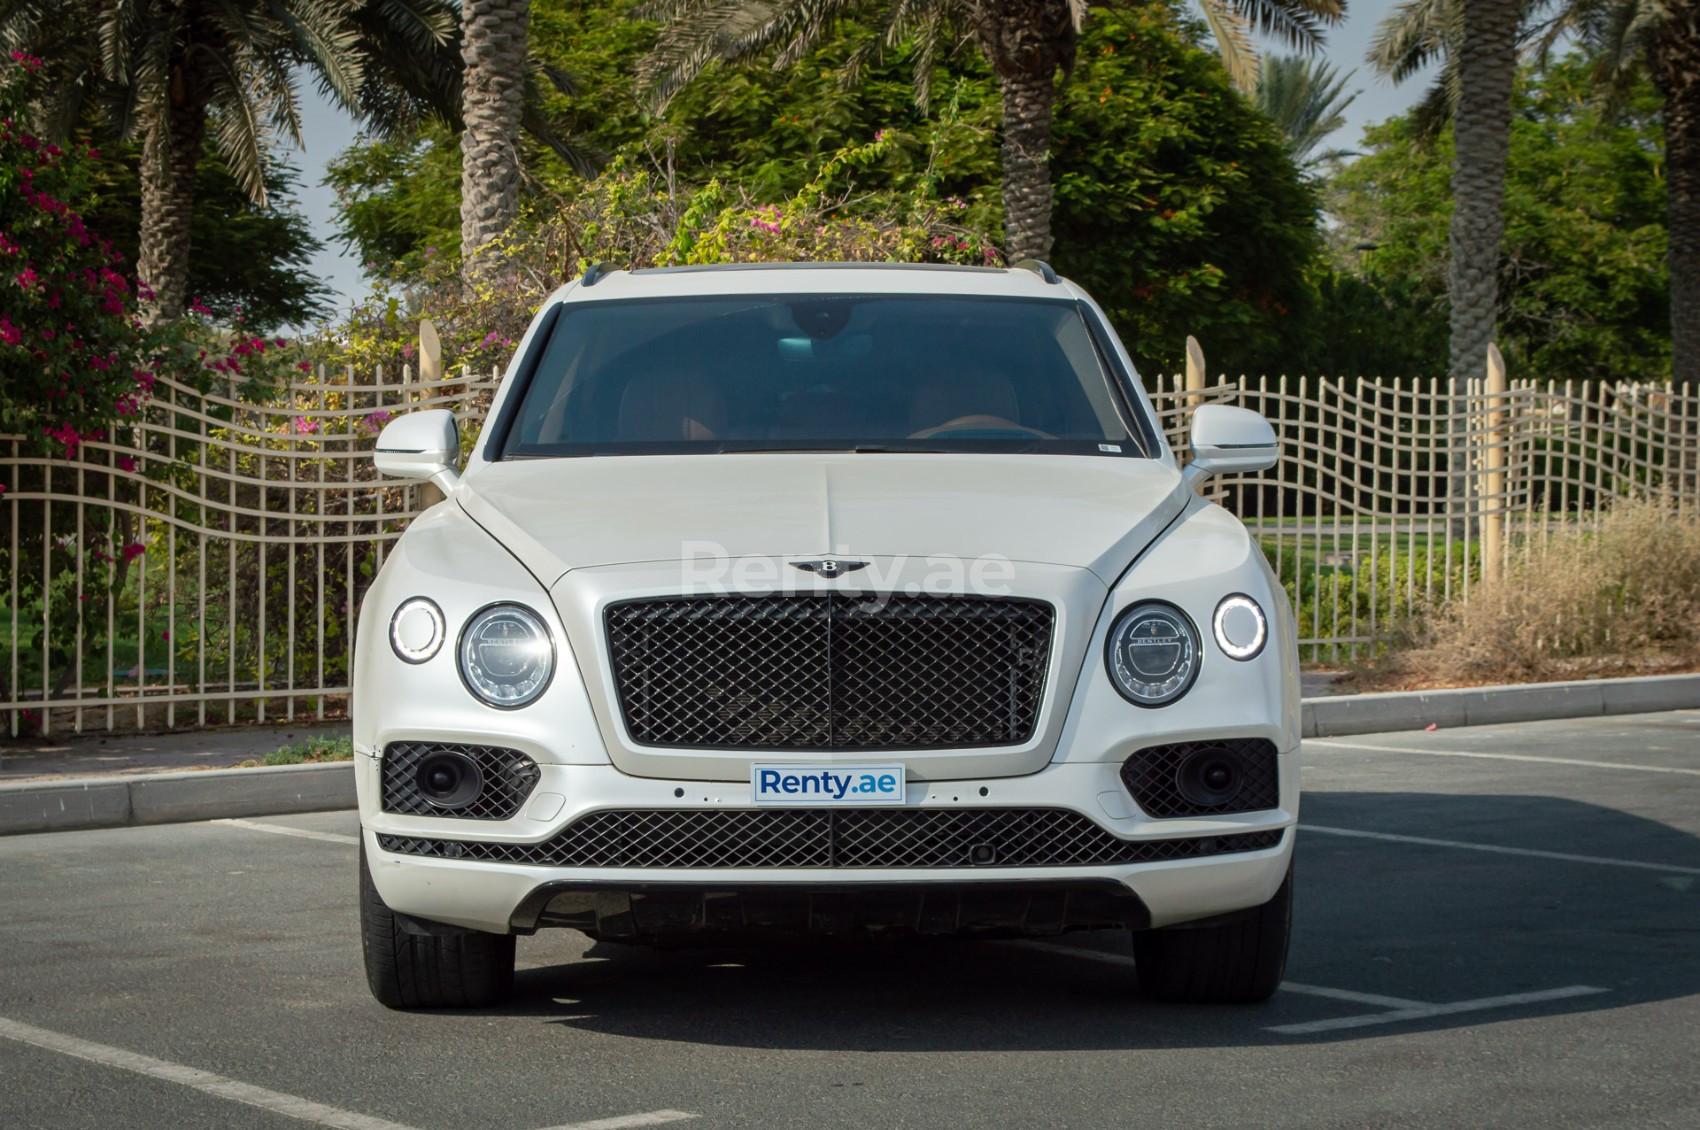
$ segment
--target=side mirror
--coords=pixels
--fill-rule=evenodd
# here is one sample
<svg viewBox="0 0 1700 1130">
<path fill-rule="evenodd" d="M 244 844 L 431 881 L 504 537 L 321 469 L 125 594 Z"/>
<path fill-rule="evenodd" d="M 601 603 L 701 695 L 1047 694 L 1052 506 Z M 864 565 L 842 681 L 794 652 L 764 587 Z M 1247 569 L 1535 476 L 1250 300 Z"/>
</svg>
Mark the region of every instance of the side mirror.
<svg viewBox="0 0 1700 1130">
<path fill-rule="evenodd" d="M 454 414 L 447 409 L 434 409 L 400 416 L 386 425 L 379 435 L 373 461 L 379 473 L 399 478 L 430 481 L 446 494 L 452 493 L 459 480 L 457 471 L 460 455 L 458 427 Z"/>
<path fill-rule="evenodd" d="M 1192 458 L 1184 472 L 1187 483 L 1194 486 L 1215 475 L 1229 473 L 1247 473 L 1269 469 L 1279 460 L 1279 445 L 1273 427 L 1262 415 L 1248 409 L 1224 405 L 1203 405 L 1193 412 L 1191 431 Z"/>
</svg>

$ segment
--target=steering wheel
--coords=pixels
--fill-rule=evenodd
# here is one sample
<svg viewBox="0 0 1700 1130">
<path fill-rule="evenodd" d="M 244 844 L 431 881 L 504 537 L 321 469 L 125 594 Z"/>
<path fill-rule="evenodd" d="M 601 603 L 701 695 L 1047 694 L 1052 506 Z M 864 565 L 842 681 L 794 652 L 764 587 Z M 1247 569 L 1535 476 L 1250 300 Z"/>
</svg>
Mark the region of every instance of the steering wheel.
<svg viewBox="0 0 1700 1130">
<path fill-rule="evenodd" d="M 960 438 L 1009 438 L 1009 433 L 1040 439 L 1052 439 L 1056 437 L 1038 429 L 1025 426 L 1003 417 L 984 414 L 971 414 L 954 418 L 936 426 L 913 433 L 907 438 L 924 439 L 947 436 L 954 433 Z"/>
</svg>

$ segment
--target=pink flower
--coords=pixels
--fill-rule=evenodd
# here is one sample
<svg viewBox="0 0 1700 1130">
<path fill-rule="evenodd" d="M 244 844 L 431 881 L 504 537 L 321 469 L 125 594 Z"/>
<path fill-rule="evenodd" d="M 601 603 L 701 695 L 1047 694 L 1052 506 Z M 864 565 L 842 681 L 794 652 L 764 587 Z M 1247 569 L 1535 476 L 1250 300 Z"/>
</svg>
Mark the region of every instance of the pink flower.
<svg viewBox="0 0 1700 1130">
<path fill-rule="evenodd" d="M 144 545 L 140 543 L 131 543 L 124 546 L 122 551 L 123 561 L 127 565 L 132 562 L 138 557 L 144 555 L 146 551 Z"/>
<path fill-rule="evenodd" d="M 137 466 L 136 459 L 126 456 L 119 456 L 116 461 L 119 468 L 124 471 L 129 472 L 134 472 Z"/>
<path fill-rule="evenodd" d="M 310 372 L 312 367 L 310 363 L 306 361 L 298 362 L 296 368 L 302 372 Z"/>
<path fill-rule="evenodd" d="M 21 287 L 27 290 L 33 287 L 38 277 L 32 266 L 26 266 L 24 270 L 16 276 L 16 280 Z"/>
<path fill-rule="evenodd" d="M 294 422 L 294 431 L 299 434 L 311 434 L 318 431 L 319 425 L 317 421 L 304 417 L 297 417 Z"/>
<path fill-rule="evenodd" d="M 21 344 L 22 339 L 21 330 L 10 322 L 4 314 L 0 314 L 0 342 L 11 345 Z"/>
<path fill-rule="evenodd" d="M 80 444 L 88 437 L 82 436 L 70 423 L 63 423 L 56 429 L 44 428 L 43 433 L 49 437 L 63 443 L 66 449 L 65 454 L 67 458 L 74 457 Z"/>
</svg>

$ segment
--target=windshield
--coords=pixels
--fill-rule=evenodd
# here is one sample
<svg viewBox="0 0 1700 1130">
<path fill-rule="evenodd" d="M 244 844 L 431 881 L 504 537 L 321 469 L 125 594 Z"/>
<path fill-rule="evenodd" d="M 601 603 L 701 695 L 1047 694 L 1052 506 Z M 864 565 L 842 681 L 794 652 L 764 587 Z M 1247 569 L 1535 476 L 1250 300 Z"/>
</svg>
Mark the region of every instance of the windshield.
<svg viewBox="0 0 1700 1130">
<path fill-rule="evenodd" d="M 796 450 L 1033 452 L 1121 457 L 1147 455 L 1129 400 L 1118 390 L 1076 302 L 995 298 L 811 295 L 567 303 L 539 339 L 502 431 L 501 457 Z"/>
</svg>

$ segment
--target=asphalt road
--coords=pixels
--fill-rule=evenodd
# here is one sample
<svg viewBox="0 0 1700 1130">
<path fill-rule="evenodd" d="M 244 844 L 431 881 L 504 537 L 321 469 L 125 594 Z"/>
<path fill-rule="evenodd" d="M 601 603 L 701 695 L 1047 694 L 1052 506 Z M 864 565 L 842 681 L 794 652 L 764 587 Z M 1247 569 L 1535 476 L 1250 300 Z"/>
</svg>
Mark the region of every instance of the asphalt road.
<svg viewBox="0 0 1700 1130">
<path fill-rule="evenodd" d="M 480 1014 L 392 1014 L 370 1000 L 360 972 L 354 898 L 354 815 L 338 813 L 0 839 L 0 1127 L 344 1126 L 357 1130 L 650 1126 L 674 1122 L 688 1127 L 1700 1126 L 1700 712 L 1308 742 L 1295 935 L 1287 987 L 1264 1007 L 1193 1008 L 1152 1005 L 1136 993 L 1124 934 L 1080 935 L 1061 945 L 990 942 L 839 944 L 709 953 L 658 953 L 600 945 L 564 931 L 521 940 L 517 1002 Z"/>
</svg>

